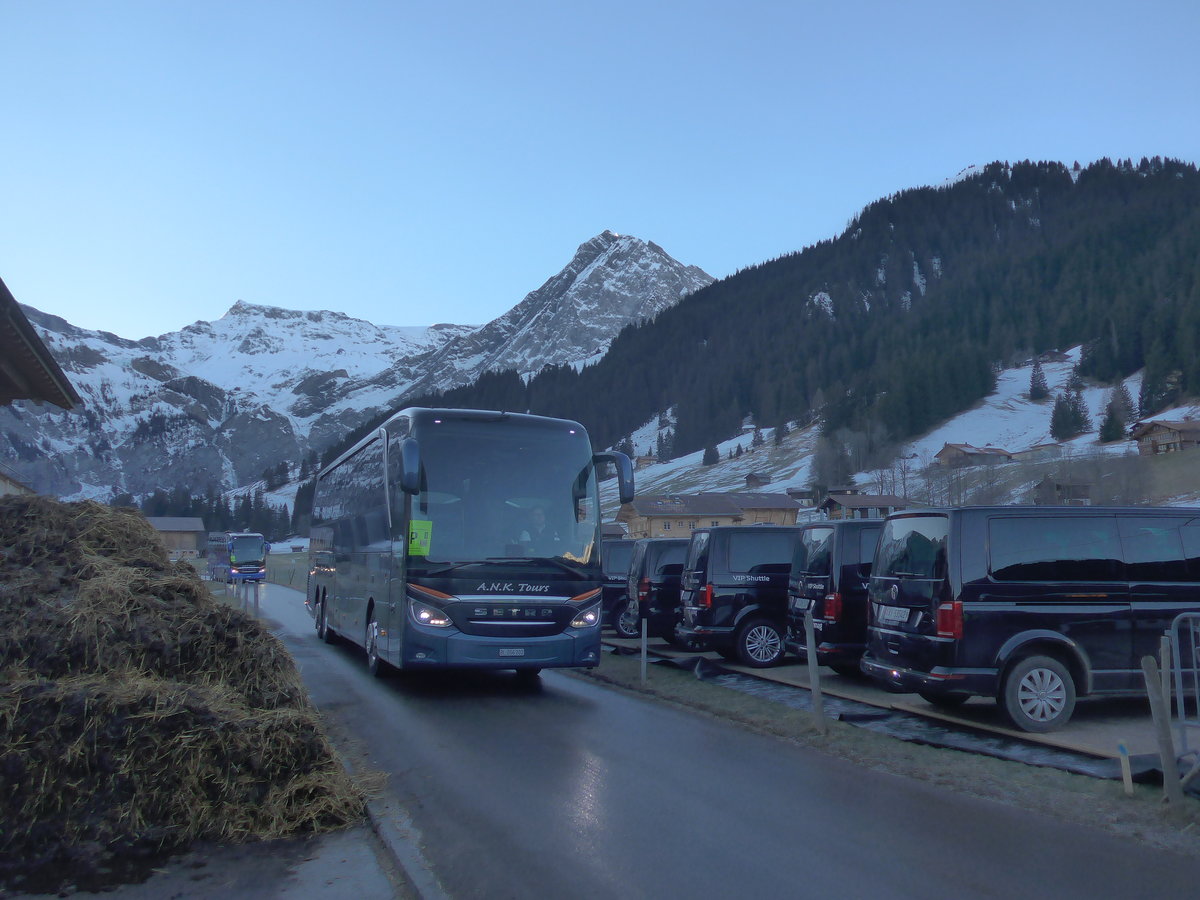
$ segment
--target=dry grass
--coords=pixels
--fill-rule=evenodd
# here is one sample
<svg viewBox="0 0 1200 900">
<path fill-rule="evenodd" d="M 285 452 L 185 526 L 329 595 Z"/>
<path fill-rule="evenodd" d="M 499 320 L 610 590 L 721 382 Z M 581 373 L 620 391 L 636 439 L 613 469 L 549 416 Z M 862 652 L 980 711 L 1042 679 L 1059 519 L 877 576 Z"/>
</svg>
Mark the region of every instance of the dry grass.
<svg viewBox="0 0 1200 900">
<path fill-rule="evenodd" d="M 0 498 L 0 853 L 0 885 L 54 887 L 63 882 L 95 883 L 120 860 L 182 847 L 191 841 L 265 838 L 331 829 L 362 817 L 362 791 L 349 780 L 328 743 L 286 648 L 252 617 L 215 601 L 190 565 L 169 563 L 154 531 L 139 514 L 91 503 L 65 504 L 39 497 Z"/>
</svg>

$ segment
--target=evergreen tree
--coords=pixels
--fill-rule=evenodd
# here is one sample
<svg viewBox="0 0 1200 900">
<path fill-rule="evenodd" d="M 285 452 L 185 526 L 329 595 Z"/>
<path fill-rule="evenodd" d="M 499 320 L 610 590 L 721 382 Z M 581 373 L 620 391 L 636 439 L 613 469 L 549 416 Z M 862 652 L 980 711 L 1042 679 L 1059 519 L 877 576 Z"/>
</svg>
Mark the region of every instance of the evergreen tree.
<svg viewBox="0 0 1200 900">
<path fill-rule="evenodd" d="M 1099 429 L 1099 440 L 1103 443 L 1108 443 L 1122 439 L 1125 435 L 1127 421 L 1124 417 L 1120 402 L 1111 396 L 1105 408 L 1105 413 Z"/>
<path fill-rule="evenodd" d="M 789 434 L 789 429 L 787 421 L 781 421 L 774 431 L 774 446 L 781 446 L 785 437 Z"/>
<path fill-rule="evenodd" d="M 756 425 L 751 442 L 751 447 L 755 448 L 763 446 L 765 442 L 760 430 Z"/>
<path fill-rule="evenodd" d="M 1128 390 L 1123 382 L 1119 382 L 1113 390 L 1110 402 L 1125 425 L 1133 422 L 1136 410 Z"/>
<path fill-rule="evenodd" d="M 1041 366 L 1040 360 L 1035 359 L 1030 376 L 1029 397 L 1031 401 L 1040 401 L 1046 399 L 1050 394 L 1046 378 Z"/>
<path fill-rule="evenodd" d="M 705 448 L 702 460 L 702 465 L 709 466 L 716 464 L 720 459 L 718 450 L 715 445 L 710 445 L 709 447 Z"/>
<path fill-rule="evenodd" d="M 674 436 L 672 430 L 667 430 L 659 433 L 657 441 L 657 447 L 656 458 L 658 462 L 663 463 L 668 462 L 674 458 Z"/>
<path fill-rule="evenodd" d="M 1051 415 L 1050 433 L 1057 441 L 1068 440 L 1091 430 L 1092 423 L 1081 393 L 1077 392 L 1071 394 L 1061 393 L 1057 395 Z"/>
<path fill-rule="evenodd" d="M 1092 420 L 1081 391 L 1077 389 L 1072 396 L 1071 401 L 1071 405 L 1073 420 L 1073 425 L 1077 434 L 1082 434 L 1093 430 L 1093 425 Z"/>
</svg>

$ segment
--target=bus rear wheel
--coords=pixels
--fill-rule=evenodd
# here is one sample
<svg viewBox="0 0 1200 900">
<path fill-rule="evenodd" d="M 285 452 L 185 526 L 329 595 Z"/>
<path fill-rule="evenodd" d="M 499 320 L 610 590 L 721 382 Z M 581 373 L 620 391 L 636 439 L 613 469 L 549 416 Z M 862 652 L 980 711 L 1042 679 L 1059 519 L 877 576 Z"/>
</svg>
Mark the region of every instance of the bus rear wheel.
<svg viewBox="0 0 1200 900">
<path fill-rule="evenodd" d="M 333 630 L 328 624 L 326 612 L 326 603 L 323 598 L 318 605 L 316 620 L 316 633 L 319 639 L 324 643 L 331 644 L 335 642 L 336 636 Z"/>
</svg>

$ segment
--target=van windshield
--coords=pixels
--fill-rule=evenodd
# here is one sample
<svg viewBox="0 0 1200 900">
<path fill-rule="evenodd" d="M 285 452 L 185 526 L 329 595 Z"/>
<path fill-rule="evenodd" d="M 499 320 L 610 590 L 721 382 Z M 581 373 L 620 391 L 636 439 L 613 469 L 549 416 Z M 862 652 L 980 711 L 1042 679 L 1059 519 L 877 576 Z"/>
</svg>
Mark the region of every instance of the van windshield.
<svg viewBox="0 0 1200 900">
<path fill-rule="evenodd" d="M 872 570 L 874 575 L 886 577 L 940 579 L 946 576 L 946 551 L 948 539 L 949 520 L 945 515 L 910 516 L 887 520 L 881 533 Z"/>
</svg>

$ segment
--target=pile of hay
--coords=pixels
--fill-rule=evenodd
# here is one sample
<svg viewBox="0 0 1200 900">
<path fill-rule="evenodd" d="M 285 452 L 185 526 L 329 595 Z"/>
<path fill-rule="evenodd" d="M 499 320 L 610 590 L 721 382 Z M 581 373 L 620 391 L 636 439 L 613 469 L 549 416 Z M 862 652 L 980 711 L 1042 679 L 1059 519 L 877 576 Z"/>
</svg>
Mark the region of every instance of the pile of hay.
<svg viewBox="0 0 1200 900">
<path fill-rule="evenodd" d="M 190 565 L 169 562 L 153 528 L 138 513 L 91 503 L 63 503 L 41 497 L 4 497 L 0 505 L 0 886 L 45 889 L 68 883 L 96 885 L 129 860 L 178 849 L 197 839 L 223 841 L 325 831 L 362 818 L 364 800 L 333 754 L 285 647 L 250 615 L 216 601 Z"/>
</svg>

